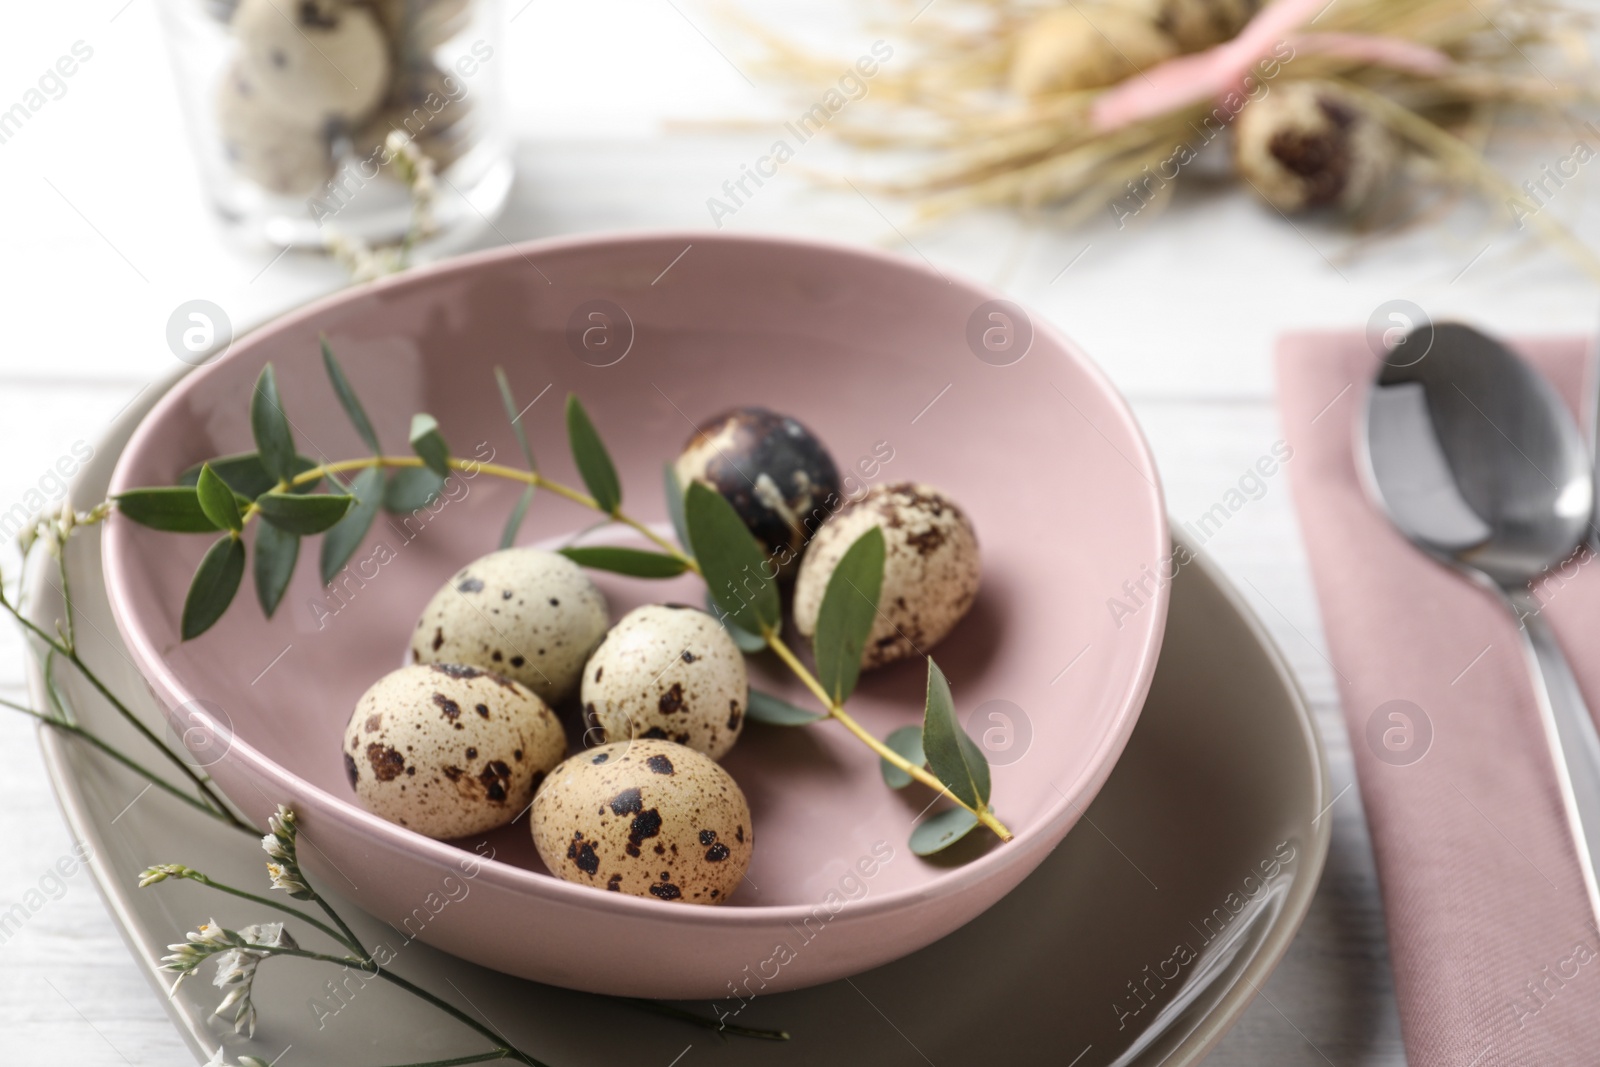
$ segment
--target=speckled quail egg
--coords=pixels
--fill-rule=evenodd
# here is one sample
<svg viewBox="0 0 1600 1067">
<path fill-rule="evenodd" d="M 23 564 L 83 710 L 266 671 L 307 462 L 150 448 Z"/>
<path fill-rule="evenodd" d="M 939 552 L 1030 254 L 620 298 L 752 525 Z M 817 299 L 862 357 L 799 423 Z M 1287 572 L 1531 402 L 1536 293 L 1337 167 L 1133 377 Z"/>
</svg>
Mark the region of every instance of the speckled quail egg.
<svg viewBox="0 0 1600 1067">
<path fill-rule="evenodd" d="M 818 438 L 795 419 L 758 407 L 748 407 L 726 412 L 702 423 L 687 441 L 674 467 L 684 488 L 696 480 L 723 494 L 782 570 L 790 574 L 808 540 L 839 502 L 840 479 L 834 460 Z"/>
<path fill-rule="evenodd" d="M 389 133 L 395 129 L 405 132 L 441 171 L 451 165 L 473 145 L 472 124 L 466 121 L 472 111 L 473 98 L 465 93 L 462 82 L 431 64 L 406 69 L 399 77 L 380 108 L 351 135 L 356 156 L 363 159 L 382 154 Z"/>
<path fill-rule="evenodd" d="M 559 554 L 532 548 L 518 547 L 491 553 L 462 569 L 431 599 L 414 628 L 411 655 L 418 663 L 465 663 L 500 673 L 530 688 L 548 703 L 555 704 L 577 689 L 586 659 L 606 632 L 609 620 L 606 599 L 577 565 Z"/>
<path fill-rule="evenodd" d="M 216 113 L 221 145 L 227 162 L 238 174 L 271 192 L 287 196 L 305 195 L 316 190 L 333 174 L 334 166 L 328 139 L 319 132 L 288 123 L 267 107 L 254 80 L 236 66 L 224 76 L 217 86 Z"/>
<path fill-rule="evenodd" d="M 1258 195 L 1280 211 L 1290 213 L 1326 206 L 1353 213 L 1369 206 L 1385 188 L 1397 165 L 1398 149 L 1392 133 L 1355 98 L 1336 84 L 1316 81 L 1295 81 L 1280 85 L 1242 109 L 1234 126 L 1234 160 L 1236 169 Z"/>
<path fill-rule="evenodd" d="M 812 637 L 825 590 L 838 562 L 855 540 L 873 526 L 882 528 L 886 552 L 878 616 L 863 650 L 863 666 L 870 668 L 927 651 L 950 632 L 975 601 L 982 571 L 974 528 L 966 515 L 949 497 L 928 486 L 911 482 L 877 486 L 857 502 L 848 503 L 816 535 L 803 561 L 794 591 L 793 612 L 796 626 L 803 635 Z"/>
<path fill-rule="evenodd" d="M 391 68 L 390 45 L 375 15 L 368 8 L 327 0 L 242 0 L 231 23 L 239 42 L 241 62 L 261 90 L 263 99 L 284 121 L 317 131 L 350 126 L 369 116 L 387 93 Z"/>
<path fill-rule="evenodd" d="M 537 695 L 513 681 L 487 671 L 455 664 L 402 667 L 381 679 L 362 696 L 351 717 L 342 743 L 346 774 L 361 803 L 376 815 L 434 838 L 453 838 L 478 833 L 510 822 L 526 808 L 540 784 L 566 755 L 566 737 L 556 717 Z"/>
<path fill-rule="evenodd" d="M 731 776 L 710 758 L 683 746 L 660 740 L 634 740 L 583 752 L 558 766 L 535 797 L 531 818 L 534 843 L 546 867 L 559 878 L 607 890 L 680 903 L 718 904 L 726 901 L 742 881 L 752 855 L 753 829 L 747 800 Z"/>
<path fill-rule="evenodd" d="M 1008 75 L 1011 91 L 1028 98 L 1056 93 L 1108 86 L 1175 55 L 1178 47 L 1162 29 L 1140 12 L 1116 4 L 1086 4 L 1047 8 L 1019 31 Z"/>
<path fill-rule="evenodd" d="M 681 605 L 647 605 L 629 612 L 607 634 L 584 668 L 581 697 L 592 733 L 601 743 L 633 738 L 667 739 L 719 760 L 733 745 L 741 732 L 749 692 L 745 660 L 723 625 L 705 612 Z"/>
<path fill-rule="evenodd" d="M 1123 0 L 1121 7 L 1145 16 L 1151 23 L 1171 37 L 1182 52 L 1192 52 L 1218 44 L 1237 35 L 1261 6 L 1260 0 Z"/>
</svg>

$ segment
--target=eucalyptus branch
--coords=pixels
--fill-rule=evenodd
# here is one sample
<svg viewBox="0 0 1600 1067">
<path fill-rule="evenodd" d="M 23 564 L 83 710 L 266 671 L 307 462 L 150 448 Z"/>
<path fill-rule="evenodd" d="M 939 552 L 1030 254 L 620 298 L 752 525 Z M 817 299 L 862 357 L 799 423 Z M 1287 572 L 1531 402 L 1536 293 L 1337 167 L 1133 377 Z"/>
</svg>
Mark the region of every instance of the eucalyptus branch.
<svg viewBox="0 0 1600 1067">
<path fill-rule="evenodd" d="M 832 699 L 821 684 L 776 631 L 769 630 L 762 633 L 768 645 L 820 702 L 828 715 L 864 743 L 885 761 L 969 811 L 1004 842 L 1012 841 L 1014 834 L 995 817 L 988 804 L 970 805 L 957 796 L 942 782 L 922 766 L 913 764 L 874 736 L 845 711 L 843 704 Z"/>
<path fill-rule="evenodd" d="M 812 673 L 773 628 L 762 632 L 768 646 L 823 706 L 827 714 L 887 762 L 971 812 L 984 825 L 1006 843 L 1014 836 L 986 804 L 972 806 L 954 795 L 935 775 L 905 759 L 870 733 L 846 712 L 842 702 L 833 700 Z M 482 473 L 546 490 L 631 528 L 646 537 L 695 574 L 705 577 L 698 562 L 651 528 L 617 508 L 607 510 L 592 496 L 537 473 L 499 464 L 451 458 L 447 462 L 452 470 L 470 474 Z M 287 482 L 289 488 L 314 484 L 325 476 L 375 467 L 416 468 L 425 466 L 425 460 L 416 456 L 383 455 L 328 463 L 312 467 Z M 246 509 L 247 522 L 252 509 Z"/>
<path fill-rule="evenodd" d="M 269 618 L 286 592 L 303 537 L 327 533 L 321 559 L 324 581 L 345 565 L 368 531 L 380 504 L 395 512 L 430 504 L 451 476 L 484 474 L 525 486 L 501 536 L 502 547 L 512 546 L 536 490 L 543 490 L 636 531 L 660 551 L 613 546 L 570 546 L 560 551 L 578 564 L 649 579 L 694 573 L 703 579 L 721 620 L 745 652 L 769 648 L 827 709 L 823 717 L 796 708 L 759 714 L 754 695 L 747 711 L 759 720 L 796 724 L 833 718 L 903 778 L 932 787 L 959 805 L 919 824 L 912 832 L 912 849 L 923 856 L 946 847 L 980 824 L 1006 842 L 1013 836 L 989 808 L 991 777 L 986 759 L 958 723 L 948 682 L 931 659 L 920 746 L 927 767 L 895 750 L 910 742 L 879 741 L 844 709 L 860 673 L 865 645 L 878 621 L 886 548 L 882 529 L 875 526 L 856 540 L 830 573 L 812 641 L 817 672 L 808 669 L 781 638 L 782 608 L 775 563 L 725 497 L 697 481 L 684 488 L 670 463 L 665 472 L 667 502 L 678 544 L 622 510 L 623 487 L 609 452 L 577 395 L 569 395 L 564 409 L 568 441 L 584 490 L 541 475 L 504 371 L 495 371 L 500 394 L 527 468 L 452 456 L 435 417 L 422 411 L 410 418 L 411 455 L 387 454 L 325 337 L 321 352 L 331 386 L 371 456 L 314 463 L 296 451 L 293 428 L 283 410 L 274 367 L 263 367 L 251 398 L 250 421 L 257 452 L 204 462 L 177 487 L 130 490 L 116 498 L 114 506 L 132 521 L 170 532 L 219 533 L 194 573 L 179 629 L 184 640 L 200 636 L 223 616 L 240 588 L 249 552 L 255 552 L 257 596 Z M 259 516 L 264 522 L 251 550 L 241 540 L 246 525 Z M 338 490 L 324 495 L 313 491 L 325 480 Z M 768 697 L 760 703 L 769 709 L 783 702 Z"/>
</svg>

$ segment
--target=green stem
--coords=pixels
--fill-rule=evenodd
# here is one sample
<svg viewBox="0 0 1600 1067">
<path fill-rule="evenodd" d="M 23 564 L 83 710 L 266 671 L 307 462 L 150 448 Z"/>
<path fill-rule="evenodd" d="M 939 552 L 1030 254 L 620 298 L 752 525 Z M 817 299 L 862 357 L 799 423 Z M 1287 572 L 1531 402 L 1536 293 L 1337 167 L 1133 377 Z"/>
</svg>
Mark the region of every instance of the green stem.
<svg viewBox="0 0 1600 1067">
<path fill-rule="evenodd" d="M 8 599 L 0 598 L 0 605 L 26 630 L 34 634 L 49 647 L 68 660 L 113 707 L 149 742 L 182 771 L 215 808 L 216 817 L 252 834 L 256 832 L 234 814 L 201 776 L 177 754 L 159 740 L 154 734 L 98 677 L 75 652 L 28 619 Z"/>
<path fill-rule="evenodd" d="M 474 475 L 480 472 L 545 490 L 603 515 L 636 531 L 696 573 L 701 573 L 695 560 L 674 543 L 658 534 L 643 523 L 620 511 L 610 512 L 600 506 L 592 496 L 559 482 L 549 479 L 535 471 L 526 471 L 504 465 L 451 457 L 447 462 L 452 469 Z M 424 465 L 420 457 L 382 455 L 323 464 L 303 471 L 287 483 L 290 488 L 312 483 L 321 478 L 348 471 L 379 467 L 420 467 Z M 245 517 L 247 522 L 251 512 L 247 509 Z"/>
<path fill-rule="evenodd" d="M 347 943 L 345 937 L 332 927 L 279 900 L 251 893 L 214 880 L 200 872 L 191 869 L 189 873 L 172 877 L 189 880 L 233 896 L 253 902 L 291 916 L 317 929 L 335 941 L 365 957 L 366 953 L 360 949 L 359 943 Z"/>
<path fill-rule="evenodd" d="M 424 1000 L 490 1040 L 510 1058 L 532 1067 L 550 1067 L 540 1061 L 508 1045 L 500 1035 L 445 1000 L 385 969 L 374 961 L 336 956 L 299 949 L 251 945 L 251 949 L 274 955 L 292 956 L 355 968 L 365 975 L 382 978 Z"/>
<path fill-rule="evenodd" d="M 786 1041 L 791 1038 L 787 1031 L 760 1029 L 725 1023 L 719 1019 L 712 1019 L 665 1003 L 638 998 L 619 998 L 624 1002 L 642 1010 L 718 1032 L 723 1032 L 756 1039 L 774 1041 Z"/>
<path fill-rule="evenodd" d="M 493 1051 L 475 1055 L 443 1060 L 438 1060 L 402 1065 L 398 1067 L 456 1067 L 469 1064 L 505 1059 L 513 1054 L 505 1048 L 500 1048 Z"/>
<path fill-rule="evenodd" d="M 315 901 L 324 912 L 343 933 L 344 937 L 335 939 L 345 941 L 350 948 L 361 956 L 365 960 L 371 960 L 371 954 L 367 951 L 359 938 L 330 904 L 318 893 L 308 885 Z"/>
<path fill-rule="evenodd" d="M 211 807 L 175 786 L 149 769 L 126 756 L 82 726 L 5 699 L 0 699 L 0 706 L 25 714 L 55 729 L 81 738 L 103 753 L 177 799 L 214 818 L 221 818 Z"/>
<path fill-rule="evenodd" d="M 66 561 L 67 545 L 61 544 L 56 555 L 58 573 L 61 584 L 61 591 L 64 607 L 64 642 L 69 649 L 76 649 L 75 630 L 75 616 Z"/>
<path fill-rule="evenodd" d="M 954 795 L 940 780 L 924 768 L 913 764 L 874 736 L 845 711 L 842 705 L 833 699 L 808 668 L 803 664 L 775 630 L 764 629 L 763 634 L 769 646 L 821 702 L 828 715 L 864 743 L 882 759 L 965 808 L 1004 842 L 1010 842 L 1014 835 L 995 815 L 986 803 L 975 808 Z"/>
</svg>

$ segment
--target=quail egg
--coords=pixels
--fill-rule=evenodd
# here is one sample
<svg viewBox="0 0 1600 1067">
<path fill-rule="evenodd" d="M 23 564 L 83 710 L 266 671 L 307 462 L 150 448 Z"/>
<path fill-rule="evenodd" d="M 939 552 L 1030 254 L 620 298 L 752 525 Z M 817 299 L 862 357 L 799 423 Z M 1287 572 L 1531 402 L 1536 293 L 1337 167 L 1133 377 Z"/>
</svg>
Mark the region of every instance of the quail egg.
<svg viewBox="0 0 1600 1067">
<path fill-rule="evenodd" d="M 251 76 L 236 66 L 217 84 L 216 115 L 222 148 L 229 164 L 242 176 L 273 193 L 288 196 L 310 194 L 332 176 L 334 167 L 329 141 L 322 133 L 286 122 L 265 104 L 260 89 Z"/>
<path fill-rule="evenodd" d="M 510 822 L 527 807 L 540 783 L 565 755 L 567 741 L 557 718 L 537 695 L 512 680 L 476 668 L 447 664 L 403 667 L 379 680 L 360 698 L 344 734 L 343 758 L 347 776 L 361 803 L 376 815 L 434 838 L 453 838 L 478 833 Z"/>
<path fill-rule="evenodd" d="M 634 738 L 668 739 L 718 760 L 733 746 L 741 731 L 749 694 L 745 659 L 722 624 L 703 611 L 679 605 L 647 605 L 629 612 L 611 629 L 585 665 L 581 693 L 586 719 L 601 743 Z"/>
<path fill-rule="evenodd" d="M 679 482 L 685 487 L 697 480 L 725 496 L 783 572 L 791 572 L 808 540 L 839 503 L 840 477 L 833 459 L 819 439 L 795 419 L 755 406 L 728 411 L 702 423 L 688 440 L 674 466 Z"/>
<path fill-rule="evenodd" d="M 1248 180 L 1256 193 L 1279 211 L 1290 213 L 1325 207 L 1352 213 L 1371 206 L 1392 178 L 1400 155 L 1395 137 L 1361 101 L 1337 84 L 1309 80 L 1285 83 L 1243 108 L 1234 127 L 1234 159 L 1237 172 Z"/>
<path fill-rule="evenodd" d="M 473 107 L 473 98 L 463 93 L 461 84 L 429 62 L 403 71 L 379 109 L 353 133 L 352 139 L 358 158 L 387 158 L 385 151 L 388 135 L 395 130 L 404 131 L 440 170 L 448 168 L 473 144 L 472 124 L 466 121 Z"/>
<path fill-rule="evenodd" d="M 370 115 L 387 93 L 390 74 L 390 47 L 376 16 L 368 8 L 324 0 L 242 0 L 231 22 L 240 45 L 241 61 L 259 87 L 266 102 L 285 121 L 322 133 L 332 126 L 348 127 Z"/>
<path fill-rule="evenodd" d="M 668 741 L 634 740 L 586 751 L 558 765 L 534 799 L 531 822 L 535 845 L 546 867 L 561 879 L 618 892 L 681 903 L 714 904 L 725 902 L 739 885 L 750 863 L 754 832 L 746 799 L 732 777 L 709 757 Z"/>
<path fill-rule="evenodd" d="M 857 502 L 848 503 L 816 535 L 802 563 L 794 590 L 793 613 L 797 628 L 805 637 L 812 637 L 825 590 L 837 564 L 854 541 L 874 525 L 882 528 L 886 552 L 878 615 L 863 651 L 863 666 L 870 668 L 926 651 L 947 635 L 975 601 L 981 573 L 978 543 L 970 519 L 949 497 L 926 485 L 908 482 L 875 487 Z"/>
<path fill-rule="evenodd" d="M 609 621 L 606 599 L 577 565 L 560 554 L 518 546 L 492 553 L 463 568 L 432 598 L 413 629 L 412 659 L 420 663 L 465 663 L 499 673 L 530 688 L 549 704 L 556 704 L 577 689 L 586 659 L 604 635 Z"/>
</svg>

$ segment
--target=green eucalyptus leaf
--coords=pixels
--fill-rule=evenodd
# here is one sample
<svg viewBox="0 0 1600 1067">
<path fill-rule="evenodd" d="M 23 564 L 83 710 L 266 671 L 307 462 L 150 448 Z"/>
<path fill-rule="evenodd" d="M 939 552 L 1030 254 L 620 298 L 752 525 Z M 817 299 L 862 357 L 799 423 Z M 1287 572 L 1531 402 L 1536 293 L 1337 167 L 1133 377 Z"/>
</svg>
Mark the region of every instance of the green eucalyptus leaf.
<svg viewBox="0 0 1600 1067">
<path fill-rule="evenodd" d="M 428 467 L 402 467 L 394 470 L 388 478 L 383 501 L 384 508 L 392 513 L 409 514 L 431 505 L 442 491 L 446 480 Z"/>
<path fill-rule="evenodd" d="M 200 470 L 207 465 L 237 493 L 250 501 L 275 487 L 278 482 L 268 474 L 256 452 L 224 456 L 213 459 L 207 464 L 197 464 L 185 470 L 179 477 L 178 485 L 192 487 L 197 485 Z M 294 463 L 294 476 L 318 466 L 317 462 L 309 457 L 297 456 Z M 320 483 L 321 479 L 294 486 L 291 491 L 305 493 L 314 490 Z"/>
<path fill-rule="evenodd" d="M 622 495 L 617 473 L 610 457 L 581 402 L 575 394 L 569 394 L 566 407 L 566 418 L 570 445 L 576 465 L 585 484 L 601 510 L 613 515 L 620 506 Z"/>
<path fill-rule="evenodd" d="M 250 414 L 251 428 L 261 463 L 275 485 L 288 480 L 295 474 L 294 465 L 296 455 L 291 429 L 283 409 L 273 366 L 269 363 L 261 372 L 253 392 Z"/>
<path fill-rule="evenodd" d="M 501 536 L 500 549 L 506 549 L 514 546 L 520 528 L 533 499 L 535 487 L 529 484 L 519 496 L 517 503 L 509 516 Z"/>
<path fill-rule="evenodd" d="M 343 518 L 354 502 L 353 496 L 328 494 L 306 495 L 289 494 L 274 491 L 257 498 L 256 504 L 264 519 L 286 532 L 304 536 L 322 533 L 330 529 Z"/>
<path fill-rule="evenodd" d="M 779 629 L 781 607 L 775 572 L 767 575 L 768 558 L 732 505 L 720 494 L 697 481 L 689 486 L 685 500 L 685 515 L 694 554 L 702 570 L 707 585 L 720 610 L 741 628 L 755 634 Z"/>
<path fill-rule="evenodd" d="M 684 489 L 676 471 L 675 465 L 669 461 L 664 466 L 664 493 L 669 518 L 681 547 L 688 551 L 690 546 L 685 514 Z"/>
<path fill-rule="evenodd" d="M 752 688 L 749 692 L 746 714 L 747 720 L 782 726 L 802 726 L 825 719 L 826 715 L 808 711 L 772 695 Z"/>
<path fill-rule="evenodd" d="M 434 417 L 424 412 L 413 415 L 409 440 L 414 451 L 423 461 L 427 468 L 442 478 L 447 478 L 451 472 L 449 465 L 450 453 Z"/>
<path fill-rule="evenodd" d="M 161 487 L 131 490 L 116 497 L 117 510 L 136 523 L 165 532 L 188 533 L 213 532 L 219 528 L 208 516 L 201 506 L 197 490 L 192 487 Z"/>
<path fill-rule="evenodd" d="M 918 725 L 909 725 L 892 731 L 885 740 L 887 746 L 913 766 L 922 767 L 927 763 L 923 749 L 922 728 Z M 907 787 L 915 780 L 910 774 L 885 760 L 880 760 L 880 768 L 883 779 L 890 788 L 898 790 Z"/>
<path fill-rule="evenodd" d="M 662 553 L 612 546 L 565 547 L 558 552 L 581 566 L 642 578 L 668 578 L 680 575 L 688 569 L 685 561 Z"/>
<path fill-rule="evenodd" d="M 285 593 L 298 559 L 301 538 L 269 523 L 258 523 L 254 545 L 253 574 L 257 597 L 264 614 L 269 618 L 273 616 Z"/>
<path fill-rule="evenodd" d="M 494 370 L 495 377 L 507 416 L 515 434 L 530 471 L 537 471 L 537 465 L 523 425 L 521 421 L 521 411 L 518 409 L 506 375 L 502 367 L 497 366 Z"/>
<path fill-rule="evenodd" d="M 923 743 L 929 767 L 954 796 L 973 808 L 980 808 L 988 802 L 991 786 L 989 768 L 981 748 L 965 733 L 956 717 L 954 702 L 946 677 L 929 657 L 926 704 L 923 728 Z"/>
<path fill-rule="evenodd" d="M 385 489 L 385 472 L 381 467 L 363 468 L 352 481 L 351 489 L 355 502 L 338 522 L 329 529 L 321 544 L 319 562 L 320 576 L 324 585 L 329 584 L 355 553 L 369 530 L 383 501 Z"/>
<path fill-rule="evenodd" d="M 182 613 L 180 630 L 183 641 L 190 640 L 204 633 L 226 612 L 241 584 L 246 562 L 246 551 L 242 541 L 230 533 L 214 543 L 203 558 L 190 585 Z"/>
<path fill-rule="evenodd" d="M 829 580 L 818 612 L 813 640 L 818 679 L 836 702 L 841 704 L 848 699 L 858 681 L 865 644 L 876 620 L 885 562 L 885 542 L 881 528 L 873 526 L 855 540 L 840 559 Z"/>
<path fill-rule="evenodd" d="M 321 348 L 325 369 L 336 394 L 359 436 L 375 454 L 381 453 L 381 447 L 371 423 L 354 391 L 332 351 L 326 337 L 321 337 Z"/>
<path fill-rule="evenodd" d="M 705 595 L 705 602 L 709 613 L 716 617 L 741 651 L 747 654 L 763 651 L 768 646 L 765 638 L 760 635 L 743 629 L 726 614 L 708 590 Z"/>
<path fill-rule="evenodd" d="M 233 491 L 209 466 L 204 465 L 197 480 L 196 493 L 201 509 L 217 528 L 238 531 L 243 530 L 243 521 L 238 502 Z"/>
<path fill-rule="evenodd" d="M 977 817 L 965 808 L 956 807 L 941 812 L 928 818 L 914 828 L 909 841 L 912 852 L 919 856 L 929 856 L 941 851 L 965 837 L 978 823 Z"/>
</svg>

